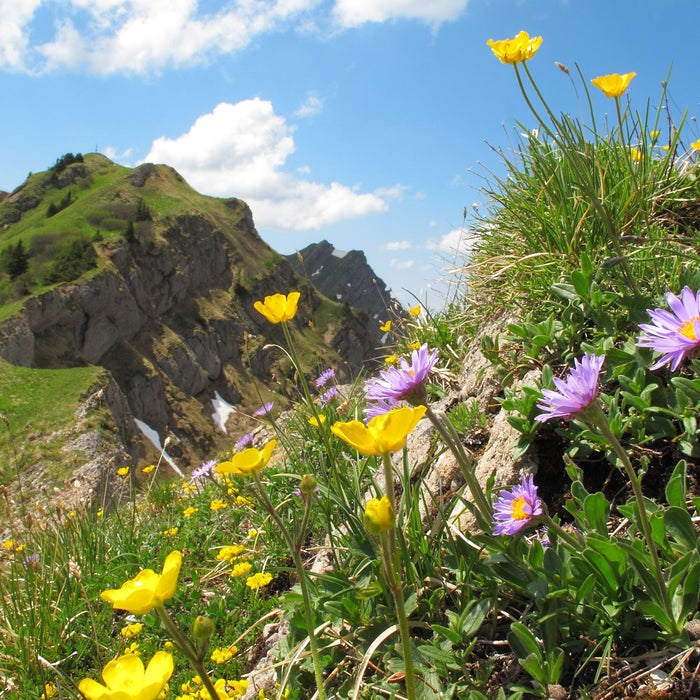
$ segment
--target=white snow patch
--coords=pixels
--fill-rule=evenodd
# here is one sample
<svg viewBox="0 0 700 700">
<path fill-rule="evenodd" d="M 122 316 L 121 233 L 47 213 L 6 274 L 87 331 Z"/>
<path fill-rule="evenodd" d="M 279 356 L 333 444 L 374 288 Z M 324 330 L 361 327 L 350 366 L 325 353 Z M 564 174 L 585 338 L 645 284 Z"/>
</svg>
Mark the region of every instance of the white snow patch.
<svg viewBox="0 0 700 700">
<path fill-rule="evenodd" d="M 225 433 L 227 432 L 226 427 L 226 423 L 230 415 L 236 411 L 234 407 L 226 402 L 216 390 L 215 397 L 211 400 L 214 407 L 212 418 L 216 425 Z"/>
<path fill-rule="evenodd" d="M 342 251 L 335 249 L 334 248 L 331 254 L 335 257 L 338 258 L 343 258 L 347 255 L 347 251 Z"/>
<path fill-rule="evenodd" d="M 316 271 L 312 273 L 312 277 L 315 277 L 319 275 L 323 269 L 323 265 L 316 270 Z"/>
<path fill-rule="evenodd" d="M 349 281 L 347 284 L 348 289 L 349 288 L 351 287 L 351 283 Z"/>
<path fill-rule="evenodd" d="M 141 420 L 135 418 L 134 420 L 137 426 L 148 440 L 152 443 L 157 450 L 162 453 L 163 457 L 179 476 L 184 477 L 184 474 L 169 455 L 163 450 L 158 433 Z"/>
<path fill-rule="evenodd" d="M 342 298 L 342 294 L 338 293 L 335 295 L 337 300 L 341 300 Z"/>
</svg>

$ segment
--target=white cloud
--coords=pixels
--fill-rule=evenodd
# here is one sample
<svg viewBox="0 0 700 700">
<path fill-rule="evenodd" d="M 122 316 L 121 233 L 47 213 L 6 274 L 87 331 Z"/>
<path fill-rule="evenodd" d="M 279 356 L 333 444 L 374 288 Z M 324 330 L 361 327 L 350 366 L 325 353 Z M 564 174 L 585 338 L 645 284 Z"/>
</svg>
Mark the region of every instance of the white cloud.
<svg viewBox="0 0 700 700">
<path fill-rule="evenodd" d="M 134 149 L 130 148 L 125 149 L 122 153 L 119 153 L 117 147 L 107 146 L 100 150 L 105 156 L 114 161 L 123 161 L 127 160 L 132 153 Z"/>
<path fill-rule="evenodd" d="M 406 270 L 410 268 L 415 264 L 415 260 L 401 260 L 393 258 L 389 261 L 390 267 L 398 271 Z"/>
<path fill-rule="evenodd" d="M 345 27 L 355 27 L 368 22 L 382 22 L 394 19 L 411 19 L 420 20 L 432 25 L 436 26 L 443 22 L 456 19 L 466 8 L 468 0 L 337 0 L 334 10 L 334 15 L 339 24 Z"/>
<path fill-rule="evenodd" d="M 0 67 L 12 70 L 31 70 L 43 72 L 55 69 L 84 69 L 97 74 L 156 72 L 164 68 L 201 63 L 216 55 L 231 54 L 244 48 L 256 37 L 264 33 L 280 30 L 290 24 L 304 25 L 306 14 L 320 4 L 320 0 L 236 0 L 214 13 L 206 13 L 200 9 L 198 0 L 2 0 L 3 20 L 0 32 Z M 58 18 L 52 38 L 44 44 L 30 46 L 30 38 L 37 25 L 36 12 L 41 6 L 50 7 Z"/>
<path fill-rule="evenodd" d="M 381 22 L 399 19 L 419 20 L 435 27 L 464 13 L 468 0 L 335 0 L 333 5 L 323 0 L 233 0 L 223 3 L 200 0 L 0 0 L 0 69 L 38 73 L 54 70 L 82 70 L 99 75 L 122 73 L 152 74 L 166 69 L 202 63 L 221 55 L 231 55 L 243 49 L 261 35 L 290 28 L 302 32 L 323 32 L 319 27 L 330 22 L 337 29 L 356 27 L 368 22 Z M 46 36 L 48 31 L 49 39 L 39 44 L 31 40 L 37 36 Z M 319 110 L 320 105 L 311 102 L 301 109 Z M 47 17 L 54 17 L 54 27 L 47 26 Z M 208 12 L 209 7 L 221 8 Z"/>
<path fill-rule="evenodd" d="M 314 94 L 310 94 L 300 108 L 295 112 L 295 116 L 299 118 L 306 118 L 312 116 L 321 112 L 323 108 L 323 100 Z"/>
<path fill-rule="evenodd" d="M 404 250 L 409 249 L 412 247 L 410 242 L 406 240 L 401 241 L 395 241 L 389 242 L 381 246 L 382 249 L 392 251 Z"/>
<path fill-rule="evenodd" d="M 257 224 L 284 230 L 315 230 L 336 222 L 386 210 L 389 201 L 403 191 L 401 186 L 361 194 L 353 188 L 339 183 L 321 184 L 302 179 L 282 169 L 287 159 L 295 150 L 292 127 L 288 125 L 284 117 L 275 114 L 271 102 L 256 98 L 235 104 L 221 103 L 210 113 L 199 117 L 188 132 L 174 139 L 163 137 L 156 139 L 143 162 L 165 163 L 173 167 L 185 177 L 191 186 L 203 193 L 216 196 L 235 196 L 245 200 L 251 207 Z"/>
<path fill-rule="evenodd" d="M 472 241 L 468 232 L 464 229 L 454 229 L 441 237 L 439 242 L 429 238 L 425 245 L 425 249 L 438 251 L 442 253 L 453 254 L 458 253 L 466 253 L 471 249 Z"/>
</svg>

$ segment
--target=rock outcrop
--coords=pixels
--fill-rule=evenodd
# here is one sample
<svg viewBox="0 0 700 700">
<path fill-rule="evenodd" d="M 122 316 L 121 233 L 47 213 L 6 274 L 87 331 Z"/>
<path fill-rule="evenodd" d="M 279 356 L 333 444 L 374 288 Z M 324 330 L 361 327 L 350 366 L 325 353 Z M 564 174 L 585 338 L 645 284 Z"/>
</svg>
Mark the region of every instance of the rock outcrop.
<svg viewBox="0 0 700 700">
<path fill-rule="evenodd" d="M 313 286 L 322 294 L 334 300 L 365 310 L 368 314 L 370 327 L 377 338 L 381 338 L 384 333 L 380 329 L 380 325 L 400 312 L 401 304 L 392 297 L 383 280 L 377 277 L 368 263 L 364 252 L 356 250 L 346 252 L 338 250 L 326 240 L 312 244 L 295 254 L 286 256 L 295 271 L 308 279 Z"/>
<path fill-rule="evenodd" d="M 98 216 L 87 209 L 87 197 L 95 198 L 93 210 L 131 217 L 144 203 L 149 216 L 133 225 L 133 237 L 103 236 L 93 243 L 98 257 L 98 268 L 70 283 L 61 284 L 26 298 L 18 312 L 0 324 L 0 357 L 12 364 L 35 368 L 60 368 L 95 364 L 108 369 L 126 400 L 129 412 L 164 438 L 171 434 L 170 455 L 187 468 L 231 441 L 212 420 L 212 400 L 217 393 L 239 413 L 249 415 L 259 406 L 261 390 L 267 399 L 277 397 L 282 407 L 297 397 L 293 367 L 277 346 L 285 344 L 281 330 L 254 310 L 254 302 L 274 293 L 303 292 L 298 313 L 289 325 L 311 377 L 322 366 L 333 366 L 341 380 L 350 380 L 377 347 L 365 313 L 322 296 L 295 273 L 285 258 L 272 251 L 257 234 L 249 207 L 238 199 L 219 200 L 194 193 L 171 167 L 147 164 L 133 170 L 119 168 L 103 157 L 92 154 L 65 169 L 47 196 L 54 200 L 61 183 L 89 182 L 97 170 L 103 177 L 118 168 L 109 186 L 85 196 L 78 192 L 69 204 L 74 217 L 82 206 L 88 218 Z M 15 211 L 18 203 L 41 196 L 47 179 L 44 175 L 33 189 L 31 179 L 0 205 L 0 221 L 8 207 Z M 15 235 L 32 241 L 24 216 Z M 12 241 L 15 223 L 2 236 Z M 51 218 L 52 224 L 60 219 L 62 212 Z"/>
</svg>

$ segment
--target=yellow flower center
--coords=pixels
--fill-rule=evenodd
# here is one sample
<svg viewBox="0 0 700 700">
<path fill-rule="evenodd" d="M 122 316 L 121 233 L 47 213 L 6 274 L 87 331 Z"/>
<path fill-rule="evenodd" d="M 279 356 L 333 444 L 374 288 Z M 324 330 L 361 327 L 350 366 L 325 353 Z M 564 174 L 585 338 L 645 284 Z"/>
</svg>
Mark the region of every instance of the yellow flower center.
<svg viewBox="0 0 700 700">
<path fill-rule="evenodd" d="M 685 322 L 682 326 L 678 327 L 677 331 L 682 335 L 693 341 L 697 341 L 700 340 L 695 333 L 695 323 L 700 321 L 700 316 L 695 316 Z"/>
<path fill-rule="evenodd" d="M 532 514 L 532 509 L 529 503 L 521 496 L 512 501 L 512 510 L 511 517 L 517 520 L 524 520 L 530 518 Z"/>
</svg>

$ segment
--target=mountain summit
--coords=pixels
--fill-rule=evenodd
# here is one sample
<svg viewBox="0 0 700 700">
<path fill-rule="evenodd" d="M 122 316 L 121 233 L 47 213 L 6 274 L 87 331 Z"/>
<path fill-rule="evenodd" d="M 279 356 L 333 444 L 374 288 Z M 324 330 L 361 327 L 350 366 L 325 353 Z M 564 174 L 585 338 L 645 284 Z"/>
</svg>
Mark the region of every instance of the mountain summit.
<svg viewBox="0 0 700 700">
<path fill-rule="evenodd" d="M 218 448 L 232 446 L 231 434 L 244 434 L 253 424 L 250 416 L 260 404 L 272 400 L 281 409 L 297 398 L 296 380 L 289 358 L 279 349 L 283 336 L 279 327 L 269 323 L 253 307 L 254 302 L 274 293 L 302 292 L 299 311 L 290 324 L 294 344 L 312 380 L 325 367 L 334 367 L 340 380 L 348 382 L 374 352 L 377 343 L 365 313 L 319 293 L 258 236 L 249 207 L 242 200 L 212 198 L 193 191 L 176 171 L 165 165 L 145 164 L 133 169 L 121 167 L 100 154 L 66 155 L 47 171 L 34 174 L 0 202 L 0 357 L 10 365 L 39 370 L 98 366 L 104 368 L 125 400 L 119 430 L 133 428 L 132 416 L 162 439 L 170 435 L 169 454 L 184 467 L 198 463 Z M 136 439 L 130 448 L 134 457 L 144 453 Z"/>
</svg>

